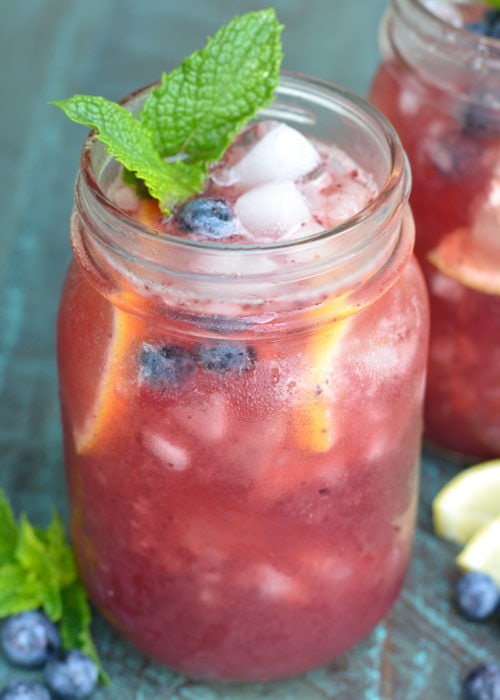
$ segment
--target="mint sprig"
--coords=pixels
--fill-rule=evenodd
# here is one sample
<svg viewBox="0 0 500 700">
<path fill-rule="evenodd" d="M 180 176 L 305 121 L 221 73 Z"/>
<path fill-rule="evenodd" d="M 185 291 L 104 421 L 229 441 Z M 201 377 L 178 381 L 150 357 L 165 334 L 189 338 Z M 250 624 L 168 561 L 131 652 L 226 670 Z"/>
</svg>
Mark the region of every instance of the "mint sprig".
<svg viewBox="0 0 500 700">
<path fill-rule="evenodd" d="M 63 524 L 55 512 L 51 521 L 45 529 L 34 527 L 23 513 L 17 521 L 5 494 L 0 488 L 0 618 L 31 610 L 42 609 L 53 622 L 59 623 L 64 649 L 77 648 L 92 658 L 99 668 L 101 682 L 109 682 L 97 654 L 90 632 L 91 612 L 84 589 L 78 577 L 72 549 L 67 543 Z"/>
<path fill-rule="evenodd" d="M 203 189 L 210 163 L 219 160 L 234 137 L 258 111 L 271 101 L 278 83 L 282 54 L 280 35 L 282 28 L 272 8 L 237 16 L 210 39 L 204 49 L 196 51 L 184 60 L 180 66 L 162 77 L 160 85 L 151 90 L 140 113 L 134 117 L 125 107 L 100 97 L 80 95 L 54 102 L 72 120 L 95 130 L 97 138 L 107 146 L 110 154 L 145 184 L 151 196 L 157 199 L 163 212 L 167 214 L 176 206 Z"/>
<path fill-rule="evenodd" d="M 169 74 L 164 74 L 160 86 L 151 90 L 140 114 L 141 120 L 152 132 L 156 149 L 163 156 L 187 155 L 190 159 L 205 163 L 218 160 L 234 137 L 259 109 L 271 101 L 278 83 L 282 55 L 280 37 L 282 26 L 278 23 L 274 10 L 269 9 L 238 16 L 216 33 L 203 50 L 195 52 Z"/>
<path fill-rule="evenodd" d="M 121 105 L 97 96 L 76 95 L 71 98 L 53 103 L 62 109 L 71 120 L 96 130 L 98 139 L 107 145 L 109 154 L 144 181 L 151 196 L 158 200 L 163 211 L 167 212 L 178 202 L 183 201 L 203 187 L 203 170 L 198 163 L 190 164 L 179 161 L 169 162 L 160 156 L 153 144 L 153 135 L 150 130 Z"/>
</svg>

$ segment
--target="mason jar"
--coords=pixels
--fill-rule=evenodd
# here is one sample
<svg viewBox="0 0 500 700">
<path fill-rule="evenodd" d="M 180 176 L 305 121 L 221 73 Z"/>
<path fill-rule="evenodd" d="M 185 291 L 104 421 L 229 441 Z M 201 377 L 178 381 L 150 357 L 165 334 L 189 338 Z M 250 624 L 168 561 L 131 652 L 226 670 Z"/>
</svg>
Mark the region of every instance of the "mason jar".
<svg viewBox="0 0 500 700">
<path fill-rule="evenodd" d="M 395 132 L 378 112 L 352 94 L 311 78 L 283 75 L 274 103 L 260 114 L 258 121 L 271 118 L 301 130 L 309 138 L 339 145 L 374 179 L 378 192 L 363 209 L 336 226 L 291 240 L 240 244 L 179 237 L 127 214 L 109 195 L 119 167 L 91 134 L 84 145 L 70 230 L 74 256 L 64 285 L 58 323 L 58 357 L 72 540 L 81 576 L 95 605 L 118 630 L 146 654 L 193 677 L 229 680 L 264 680 L 300 673 L 333 659 L 364 637 L 387 613 L 402 586 L 410 558 L 415 520 L 428 328 L 427 294 L 420 270 L 413 256 L 414 227 L 408 204 L 410 180 L 407 162 Z M 125 102 L 135 111 L 146 95 L 141 91 Z"/>
<path fill-rule="evenodd" d="M 382 63 L 372 84 L 371 101 L 383 111 L 397 129 L 410 160 L 413 179 L 411 201 L 417 232 L 415 249 L 427 280 L 431 304 L 431 332 L 425 414 L 425 432 L 430 443 L 467 462 L 500 455 L 500 41 L 479 34 L 486 12 L 497 12 L 478 2 L 451 2 L 444 0 L 392 0 L 381 28 Z"/>
</svg>

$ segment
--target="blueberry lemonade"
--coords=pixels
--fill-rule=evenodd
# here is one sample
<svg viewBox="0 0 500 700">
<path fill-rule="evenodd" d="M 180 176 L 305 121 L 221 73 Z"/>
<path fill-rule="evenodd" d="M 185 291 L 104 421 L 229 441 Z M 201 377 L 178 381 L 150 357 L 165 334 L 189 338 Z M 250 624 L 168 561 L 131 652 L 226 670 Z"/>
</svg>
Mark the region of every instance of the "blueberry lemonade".
<svg viewBox="0 0 500 700">
<path fill-rule="evenodd" d="M 82 575 L 93 601 L 111 623 L 147 654 L 196 678 L 264 680 L 303 672 L 338 656 L 366 635 L 387 612 L 400 590 L 409 561 L 414 527 L 428 325 L 427 301 L 423 279 L 412 254 L 413 225 L 407 204 L 409 184 L 408 167 L 395 132 L 377 112 L 352 94 L 314 79 L 280 74 L 280 27 L 272 10 L 239 16 L 154 88 L 137 92 L 121 105 L 82 95 L 58 103 L 71 118 L 94 128 L 84 147 L 76 187 L 71 232 L 74 256 L 63 291 L 58 329 L 60 384 L 73 543 Z M 224 51 L 225 61 L 215 62 L 226 75 L 214 77 L 212 57 Z M 202 91 L 193 90 L 205 72 Z M 242 50 L 250 65 L 236 59 Z"/>
<path fill-rule="evenodd" d="M 417 227 L 416 250 L 428 283 L 431 300 L 431 337 L 425 417 L 426 432 L 431 442 L 473 460 L 500 455 L 500 69 L 500 11 L 478 2 L 452 2 L 444 0 L 392 0 L 392 8 L 385 20 L 381 34 L 384 59 L 372 86 L 371 99 L 390 119 L 397 129 L 410 160 L 413 175 L 412 204 Z"/>
</svg>

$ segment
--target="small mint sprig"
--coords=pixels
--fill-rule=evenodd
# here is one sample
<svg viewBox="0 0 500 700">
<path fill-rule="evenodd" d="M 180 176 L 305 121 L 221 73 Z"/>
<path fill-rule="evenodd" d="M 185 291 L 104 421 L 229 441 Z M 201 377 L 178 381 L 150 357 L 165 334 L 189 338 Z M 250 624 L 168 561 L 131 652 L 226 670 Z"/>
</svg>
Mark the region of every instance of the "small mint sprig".
<svg viewBox="0 0 500 700">
<path fill-rule="evenodd" d="M 52 103 L 62 109 L 70 119 L 95 130 L 97 139 L 106 144 L 109 153 L 146 185 L 151 196 L 158 200 L 161 210 L 167 214 L 176 206 L 203 189 L 210 164 L 219 160 L 234 137 L 256 113 L 272 100 L 278 83 L 282 58 L 281 35 L 282 28 L 272 8 L 237 16 L 227 25 L 221 28 L 202 50 L 196 51 L 184 60 L 180 66 L 162 77 L 160 85 L 150 91 L 139 114 L 135 117 L 125 108 L 102 97 L 79 95 Z"/>
<path fill-rule="evenodd" d="M 63 648 L 68 649 L 76 648 L 88 655 L 98 666 L 101 682 L 109 682 L 100 662 L 90 631 L 91 613 L 85 590 L 78 576 L 72 549 L 67 543 L 63 524 L 55 512 L 50 523 L 45 529 L 34 527 L 24 514 L 16 521 L 9 502 L 4 492 L 0 489 L 0 619 L 26 611 L 42 609 L 50 620 L 59 624 Z"/>
</svg>

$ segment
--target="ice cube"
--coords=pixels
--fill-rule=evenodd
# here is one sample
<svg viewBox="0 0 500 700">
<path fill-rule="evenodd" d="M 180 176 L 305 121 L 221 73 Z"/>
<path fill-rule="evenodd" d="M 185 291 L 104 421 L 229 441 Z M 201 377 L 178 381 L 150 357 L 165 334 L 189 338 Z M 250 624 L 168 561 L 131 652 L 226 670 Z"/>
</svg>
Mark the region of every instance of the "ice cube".
<svg viewBox="0 0 500 700">
<path fill-rule="evenodd" d="M 413 89 L 403 88 L 400 93 L 399 98 L 399 107 L 402 112 L 406 115 L 417 115 L 422 105 L 420 95 L 416 93 Z"/>
<path fill-rule="evenodd" d="M 176 471 L 182 471 L 186 469 L 190 466 L 190 458 L 187 450 L 182 447 L 171 442 L 162 436 L 157 434 L 149 434 L 145 436 L 145 443 L 149 448 L 167 467 Z"/>
<path fill-rule="evenodd" d="M 319 166 L 321 158 L 317 150 L 309 140 L 297 130 L 285 124 L 279 124 L 264 135 L 242 158 L 231 170 L 234 180 L 247 187 L 270 181 L 285 180 L 296 181 Z"/>
<path fill-rule="evenodd" d="M 293 580 L 288 576 L 279 571 L 274 566 L 263 564 L 258 567 L 258 585 L 263 595 L 272 598 L 276 598 L 287 597 L 293 588 Z"/>
<path fill-rule="evenodd" d="M 331 175 L 338 176 L 351 176 L 359 174 L 360 168 L 358 164 L 344 151 L 333 144 L 329 144 L 324 147 L 323 156 L 328 166 L 327 172 Z"/>
<path fill-rule="evenodd" d="M 466 288 L 458 281 L 447 275 L 443 274 L 437 270 L 433 270 L 433 274 L 429 277 L 429 287 L 434 295 L 457 304 L 460 303 L 463 297 L 466 293 Z"/>
<path fill-rule="evenodd" d="M 229 410 L 226 398 L 221 394 L 213 393 L 205 401 L 201 401 L 198 405 L 178 407 L 176 411 L 176 419 L 181 427 L 188 430 L 198 438 L 213 442 L 219 441 L 226 437 L 228 426 L 228 418 Z"/>
<path fill-rule="evenodd" d="M 353 567 L 340 557 L 333 557 L 330 553 L 317 551 L 319 552 L 305 552 L 301 558 L 301 563 L 311 575 L 311 577 L 318 577 L 325 579 L 333 585 L 337 585 L 341 582 L 345 581 L 349 583 L 353 574 Z"/>
<path fill-rule="evenodd" d="M 244 228 L 253 235 L 255 240 L 262 242 L 276 240 L 282 240 L 301 236 L 300 229 L 312 221 L 311 213 L 303 196 L 295 184 L 289 180 L 264 183 L 249 190 L 239 197 L 235 206 L 235 212 Z"/>
<path fill-rule="evenodd" d="M 324 228 L 333 226 L 345 222 L 363 209 L 371 199 L 372 193 L 366 185 L 358 181 L 351 176 L 342 176 L 334 180 L 326 187 L 322 186 L 321 180 L 311 180 L 301 185 L 301 191 L 307 200 L 310 210 L 315 212 Z"/>
</svg>

